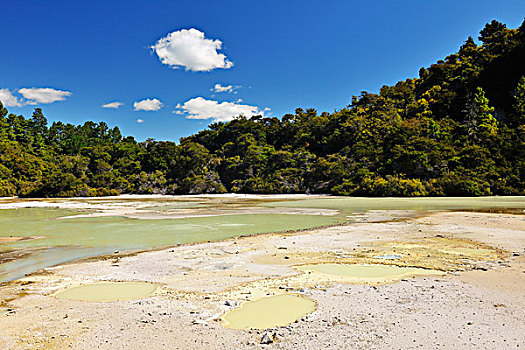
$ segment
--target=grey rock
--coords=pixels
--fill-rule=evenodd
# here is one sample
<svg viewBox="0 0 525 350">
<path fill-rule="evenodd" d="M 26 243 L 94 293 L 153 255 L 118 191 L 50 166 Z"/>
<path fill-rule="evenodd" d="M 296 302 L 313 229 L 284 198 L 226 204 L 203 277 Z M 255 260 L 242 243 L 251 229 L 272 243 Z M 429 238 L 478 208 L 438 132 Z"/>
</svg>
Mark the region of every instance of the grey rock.
<svg viewBox="0 0 525 350">
<path fill-rule="evenodd" d="M 269 344 L 273 343 L 273 340 L 271 335 L 267 333 L 265 333 L 261 339 L 260 344 Z"/>
</svg>

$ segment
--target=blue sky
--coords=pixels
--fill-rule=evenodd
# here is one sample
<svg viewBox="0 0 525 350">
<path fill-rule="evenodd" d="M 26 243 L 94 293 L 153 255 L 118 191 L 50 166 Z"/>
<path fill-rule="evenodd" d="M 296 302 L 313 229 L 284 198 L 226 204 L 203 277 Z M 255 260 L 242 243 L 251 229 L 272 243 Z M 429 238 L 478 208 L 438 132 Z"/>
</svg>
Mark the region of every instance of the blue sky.
<svg viewBox="0 0 525 350">
<path fill-rule="evenodd" d="M 376 93 L 382 85 L 417 76 L 418 70 L 455 51 L 470 34 L 475 38 L 486 22 L 496 18 L 514 29 L 520 25 L 525 15 L 525 1 L 517 1 L 344 1 L 267 0 L 211 1 L 18 1 L 0 0 L 1 13 L 0 96 L 11 98 L 10 112 L 30 116 L 34 107 L 41 107 L 50 122 L 57 120 L 78 124 L 87 120 L 104 121 L 111 126 L 118 125 L 123 133 L 141 140 L 151 137 L 160 140 L 177 140 L 203 129 L 214 120 L 225 120 L 234 112 L 261 113 L 279 117 L 300 107 L 332 112 L 348 105 L 352 96 L 365 90 Z M 124 103 L 118 108 L 102 108 L 111 101 Z M 219 90 L 230 90 L 221 92 L 211 91 L 219 83 Z"/>
</svg>

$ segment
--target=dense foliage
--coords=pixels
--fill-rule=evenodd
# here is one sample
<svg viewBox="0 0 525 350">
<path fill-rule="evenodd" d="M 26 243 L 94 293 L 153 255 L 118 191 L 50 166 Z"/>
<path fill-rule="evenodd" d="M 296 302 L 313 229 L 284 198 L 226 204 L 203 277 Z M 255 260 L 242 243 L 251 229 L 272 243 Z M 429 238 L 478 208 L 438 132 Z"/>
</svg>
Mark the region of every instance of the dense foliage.
<svg viewBox="0 0 525 350">
<path fill-rule="evenodd" d="M 38 107 L 30 119 L 9 113 L 0 103 L 0 196 L 94 196 L 125 193 L 153 193 L 182 194 L 234 192 L 253 193 L 329 193 L 345 195 L 382 196 L 502 195 L 525 194 L 525 21 L 519 29 L 509 29 L 502 23 L 493 20 L 479 33 L 480 47 L 470 37 L 456 52 L 419 72 L 419 78 L 403 80 L 394 86 L 383 86 L 378 94 L 364 92 L 352 98 L 350 106 L 333 113 L 318 113 L 312 109 L 299 109 L 280 118 L 255 116 L 249 119 L 241 116 L 230 122 L 211 124 L 208 129 L 181 140 L 179 146 L 173 142 L 149 140 L 138 143 L 131 137 L 123 137 L 117 127 L 111 129 L 104 123 L 87 122 L 78 126 L 56 122 L 50 126 Z"/>
</svg>

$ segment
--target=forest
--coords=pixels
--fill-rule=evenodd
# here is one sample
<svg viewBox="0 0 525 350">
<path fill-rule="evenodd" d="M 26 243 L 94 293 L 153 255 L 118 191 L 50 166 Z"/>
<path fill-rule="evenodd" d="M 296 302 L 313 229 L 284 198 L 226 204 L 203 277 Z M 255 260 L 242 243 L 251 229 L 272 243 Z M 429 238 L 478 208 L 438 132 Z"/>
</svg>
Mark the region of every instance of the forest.
<svg viewBox="0 0 525 350">
<path fill-rule="evenodd" d="M 117 126 L 110 128 L 106 123 L 89 121 L 80 126 L 54 121 L 50 126 L 40 107 L 28 118 L 10 113 L 0 102 L 0 196 L 39 197 L 99 196 L 127 194 L 276 193 L 317 193 L 353 196 L 458 196 L 525 195 L 525 22 L 515 30 L 495 20 L 485 25 L 478 37 L 480 45 L 470 36 L 456 52 L 419 71 L 419 77 L 406 79 L 392 86 L 383 86 L 378 93 L 363 92 L 350 98 L 349 105 L 332 113 L 300 108 L 279 118 L 256 116 L 249 118 L 238 116 L 230 122 L 213 123 L 206 129 L 177 142 L 149 140 L 138 142 L 132 136 L 123 136 Z"/>
</svg>

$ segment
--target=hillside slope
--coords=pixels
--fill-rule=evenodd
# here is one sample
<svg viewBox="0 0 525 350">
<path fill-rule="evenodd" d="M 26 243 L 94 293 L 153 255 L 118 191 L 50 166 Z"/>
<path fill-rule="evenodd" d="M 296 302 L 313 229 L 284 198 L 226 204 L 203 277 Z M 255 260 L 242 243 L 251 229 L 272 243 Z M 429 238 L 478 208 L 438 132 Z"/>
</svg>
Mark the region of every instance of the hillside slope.
<svg viewBox="0 0 525 350">
<path fill-rule="evenodd" d="M 178 146 L 174 142 L 149 140 L 138 144 L 132 137 L 123 137 L 117 127 L 110 129 L 104 122 L 73 125 L 56 122 L 49 126 L 41 110 L 37 108 L 30 119 L 11 114 L 0 104 L 0 196 L 93 196 L 124 193 L 158 193 L 169 194 L 239 192 L 248 193 L 322 193 L 368 196 L 413 196 L 500 195 L 525 194 L 525 21 L 518 29 L 510 29 L 495 20 L 484 27 L 479 36 L 480 47 L 469 37 L 457 52 L 419 71 L 419 77 L 399 82 L 393 86 L 383 86 L 378 94 L 365 92 L 353 97 L 349 106 L 333 113 L 318 113 L 312 109 L 299 109 L 280 118 L 254 117 L 248 119 L 241 116 L 230 122 L 211 124 L 208 129 L 181 140 Z"/>
</svg>

